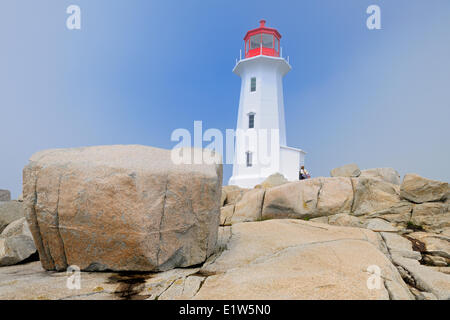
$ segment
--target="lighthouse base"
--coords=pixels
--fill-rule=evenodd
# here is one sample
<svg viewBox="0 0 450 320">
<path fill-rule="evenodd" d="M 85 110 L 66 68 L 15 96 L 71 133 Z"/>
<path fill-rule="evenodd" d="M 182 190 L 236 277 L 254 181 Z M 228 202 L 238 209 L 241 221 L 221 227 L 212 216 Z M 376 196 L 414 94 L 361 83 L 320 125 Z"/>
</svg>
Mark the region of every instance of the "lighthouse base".
<svg viewBox="0 0 450 320">
<path fill-rule="evenodd" d="M 252 188 L 257 185 L 262 183 L 267 177 L 255 176 L 239 176 L 235 177 L 230 177 L 228 185 L 235 185 L 240 187 L 241 188 Z"/>
<path fill-rule="evenodd" d="M 277 173 L 281 174 L 289 181 L 297 181 L 299 177 L 300 166 L 304 165 L 305 153 L 303 150 L 280 145 L 280 159 L 279 164 L 269 171 L 266 168 L 263 175 L 262 173 L 256 174 L 245 174 L 243 171 L 241 174 L 233 175 L 229 180 L 229 185 L 235 185 L 244 188 L 252 188 L 261 183 L 271 175 Z M 242 168 L 244 171 L 246 168 Z"/>
</svg>

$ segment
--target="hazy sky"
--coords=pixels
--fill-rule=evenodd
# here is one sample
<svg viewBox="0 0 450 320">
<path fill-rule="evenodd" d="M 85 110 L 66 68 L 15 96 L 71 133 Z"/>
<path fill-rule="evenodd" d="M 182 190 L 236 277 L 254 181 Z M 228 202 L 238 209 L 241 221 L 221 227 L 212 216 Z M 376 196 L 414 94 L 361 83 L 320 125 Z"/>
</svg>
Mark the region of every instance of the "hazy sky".
<svg viewBox="0 0 450 320">
<path fill-rule="evenodd" d="M 179 128 L 193 129 L 193 120 L 203 120 L 203 128 L 235 129 L 241 80 L 231 72 L 247 30 L 257 27 L 260 19 L 265 17 L 268 26 L 276 27 L 282 35 L 283 54 L 289 55 L 293 70 L 284 78 L 284 90 L 288 145 L 307 150 L 306 164 L 313 176 L 328 176 L 331 168 L 355 161 L 361 168 L 394 167 L 402 174 L 414 172 L 433 179 L 450 180 L 449 118 L 450 114 L 450 0 L 400 0 L 392 1 L 370 0 L 223 1 L 207 0 L 174 1 L 102 0 L 1 0 L 0 9 L 0 188 L 10 189 L 16 198 L 21 192 L 22 169 L 32 154 L 42 149 L 109 144 L 142 144 L 170 149 L 176 144 L 169 139 L 173 130 Z M 71 3 L 81 6 L 81 30 L 71 31 L 66 28 L 66 9 Z M 381 6 L 382 30 L 368 30 L 366 9 L 371 3 Z M 224 181 L 228 181 L 232 170 L 230 165 L 224 167 Z"/>
</svg>

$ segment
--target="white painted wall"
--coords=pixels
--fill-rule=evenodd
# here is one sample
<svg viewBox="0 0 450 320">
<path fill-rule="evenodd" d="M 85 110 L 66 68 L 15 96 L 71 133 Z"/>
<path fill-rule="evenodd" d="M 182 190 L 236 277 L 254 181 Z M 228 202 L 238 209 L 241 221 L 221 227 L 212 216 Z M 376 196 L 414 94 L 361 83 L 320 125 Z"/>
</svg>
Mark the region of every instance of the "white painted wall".
<svg viewBox="0 0 450 320">
<path fill-rule="evenodd" d="M 228 184 L 249 188 L 253 187 L 263 181 L 270 175 L 277 172 L 283 173 L 288 180 L 297 180 L 300 162 L 304 157 L 303 151 L 296 149 L 288 149 L 280 147 L 286 145 L 286 135 L 282 78 L 291 68 L 284 58 L 264 56 L 258 56 L 242 60 L 235 66 L 233 72 L 241 77 L 241 90 L 236 133 L 235 158 L 233 168 L 233 174 Z M 262 159 L 258 159 L 263 150 L 268 150 L 270 155 L 269 162 L 261 163 Z M 255 114 L 254 130 L 248 128 L 248 116 L 251 112 Z M 252 152 L 253 163 L 251 167 L 246 166 L 246 151 Z M 252 135 L 257 137 L 257 146 L 252 146 L 248 141 Z M 251 92 L 251 80 L 254 76 L 256 80 L 256 92 Z M 257 136 L 261 133 L 260 129 L 267 129 L 267 136 Z M 269 149 L 273 146 L 273 150 Z"/>
</svg>

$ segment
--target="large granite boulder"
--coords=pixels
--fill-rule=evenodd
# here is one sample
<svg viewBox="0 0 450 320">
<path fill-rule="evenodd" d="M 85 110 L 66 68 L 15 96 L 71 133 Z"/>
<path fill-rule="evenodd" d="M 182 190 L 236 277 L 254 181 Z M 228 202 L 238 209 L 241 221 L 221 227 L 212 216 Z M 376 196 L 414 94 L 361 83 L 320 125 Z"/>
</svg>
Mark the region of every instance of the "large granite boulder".
<svg viewBox="0 0 450 320">
<path fill-rule="evenodd" d="M 401 197 L 415 203 L 419 203 L 435 201 L 442 201 L 446 199 L 448 191 L 448 183 L 424 178 L 416 174 L 406 174 L 401 185 L 400 193 Z"/>
<path fill-rule="evenodd" d="M 25 211 L 23 205 L 23 203 L 18 201 L 1 201 L 0 204 L 0 232 L 2 232 L 6 227 L 8 225 L 12 222 L 21 218 L 25 217 Z"/>
<path fill-rule="evenodd" d="M 248 222 L 257 221 L 261 220 L 262 206 L 263 201 L 265 193 L 265 189 L 254 189 L 245 193 L 240 201 L 236 203 L 235 207 L 234 212 L 231 219 L 231 224 L 242 222 Z"/>
<path fill-rule="evenodd" d="M 353 199 L 352 181 L 348 178 L 340 177 L 334 178 L 315 178 L 288 183 L 283 185 L 266 190 L 263 206 L 262 215 L 262 219 L 296 218 L 299 219 L 312 218 L 340 213 L 350 212 Z"/>
<path fill-rule="evenodd" d="M 222 191 L 221 200 L 222 206 L 235 204 L 242 198 L 245 193 L 246 192 L 250 190 L 250 189 L 241 188 L 237 186 L 233 185 L 223 186 Z"/>
<path fill-rule="evenodd" d="M 395 169 L 391 168 L 372 168 L 374 169 L 370 169 L 362 170 L 361 173 L 360 177 L 364 177 L 381 179 L 385 181 L 396 185 L 400 185 L 401 183 L 400 175 Z"/>
<path fill-rule="evenodd" d="M 357 179 L 353 178 L 354 190 L 355 188 L 354 200 L 352 209 L 354 214 L 358 216 L 370 214 L 379 211 L 391 208 L 399 204 L 401 200 L 399 194 L 399 188 L 398 186 L 380 179 L 369 178 L 365 177 L 361 177 Z"/>
<path fill-rule="evenodd" d="M 270 188 L 278 186 L 289 182 L 283 175 L 279 173 L 274 173 L 276 174 L 273 174 L 268 177 L 259 185 L 258 186 L 262 188 Z"/>
<path fill-rule="evenodd" d="M 92 271 L 112 270 L 125 271 L 149 271 L 166 270 L 176 267 L 185 267 L 202 263 L 213 252 L 218 232 L 222 174 L 222 165 L 176 164 L 171 160 L 171 151 L 134 145 L 130 146 L 106 146 L 42 151 L 33 155 L 23 172 L 24 188 L 24 201 L 27 211 L 27 217 L 43 267 L 47 270 L 64 270 L 71 265 L 76 265 L 83 270 Z M 189 148 L 182 152 L 192 152 Z"/>
<path fill-rule="evenodd" d="M 339 167 L 335 168 L 331 170 L 330 175 L 332 177 L 359 177 L 361 173 L 360 169 L 359 169 L 358 165 L 353 163 L 354 164 L 349 164 Z"/>
<path fill-rule="evenodd" d="M 0 201 L 10 201 L 11 199 L 11 194 L 9 190 L 6 190 L 0 189 Z"/>
<path fill-rule="evenodd" d="M 200 269 L 199 274 L 207 276 L 194 299 L 414 299 L 395 267 L 380 250 L 380 241 L 377 235 L 371 231 L 357 228 L 338 227 L 305 221 L 284 219 L 235 224 L 231 229 L 231 236 L 224 251 L 215 259 L 208 262 Z M 379 281 L 371 282 L 371 278 L 376 278 L 375 272 L 378 267 L 380 272 Z"/>
</svg>

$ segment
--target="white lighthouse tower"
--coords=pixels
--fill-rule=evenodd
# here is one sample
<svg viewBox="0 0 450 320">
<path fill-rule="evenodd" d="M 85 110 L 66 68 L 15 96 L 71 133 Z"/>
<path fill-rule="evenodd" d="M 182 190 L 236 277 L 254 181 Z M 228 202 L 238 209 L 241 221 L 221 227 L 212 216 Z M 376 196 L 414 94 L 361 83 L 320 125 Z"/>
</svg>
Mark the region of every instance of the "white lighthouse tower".
<svg viewBox="0 0 450 320">
<path fill-rule="evenodd" d="M 235 185 L 245 188 L 251 188 L 265 180 L 270 174 L 281 173 L 290 181 L 299 180 L 299 170 L 304 161 L 305 153 L 302 149 L 291 148 L 286 145 L 286 135 L 282 78 L 290 71 L 291 67 L 288 62 L 282 57 L 280 43 L 281 35 L 276 29 L 265 27 L 265 20 L 261 20 L 258 28 L 248 31 L 244 38 L 245 44 L 245 52 L 244 59 L 239 60 L 233 70 L 234 73 L 241 77 L 241 89 L 237 124 L 233 174 L 229 181 L 229 185 Z"/>
</svg>

